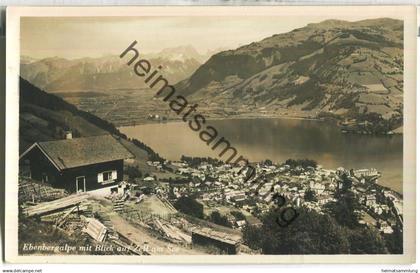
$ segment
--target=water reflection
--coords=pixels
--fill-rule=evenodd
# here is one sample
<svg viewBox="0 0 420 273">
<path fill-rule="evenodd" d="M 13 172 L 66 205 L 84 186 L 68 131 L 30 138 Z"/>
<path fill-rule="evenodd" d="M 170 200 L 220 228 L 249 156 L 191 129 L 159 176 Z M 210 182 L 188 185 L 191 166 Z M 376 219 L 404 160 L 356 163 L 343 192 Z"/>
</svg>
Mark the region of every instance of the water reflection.
<svg viewBox="0 0 420 273">
<path fill-rule="evenodd" d="M 239 119 L 237 120 L 215 120 L 208 123 L 218 130 L 219 136 L 223 136 L 230 141 L 240 154 L 252 161 L 259 161 L 268 158 L 275 162 L 283 162 L 289 158 L 308 158 L 317 160 L 320 164 L 327 168 L 336 168 L 340 166 L 347 168 L 376 168 L 383 173 L 380 183 L 402 192 L 403 137 L 399 135 L 391 136 L 349 135 L 342 134 L 337 127 L 323 122 L 308 120 L 278 119 Z M 203 142 L 199 138 L 198 133 L 191 130 L 185 122 L 177 122 L 173 123 L 141 125 L 121 128 L 119 129 L 130 137 L 138 138 L 150 146 L 164 157 L 173 160 L 178 160 L 181 155 L 206 156 L 217 157 L 217 152 L 212 150 Z"/>
</svg>

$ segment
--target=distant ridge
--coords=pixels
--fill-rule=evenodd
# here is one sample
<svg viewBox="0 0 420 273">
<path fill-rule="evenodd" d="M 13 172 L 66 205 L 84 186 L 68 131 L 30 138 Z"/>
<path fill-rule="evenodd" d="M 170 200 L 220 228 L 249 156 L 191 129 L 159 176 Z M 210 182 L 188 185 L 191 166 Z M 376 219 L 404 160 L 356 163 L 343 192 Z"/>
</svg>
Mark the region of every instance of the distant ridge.
<svg viewBox="0 0 420 273">
<path fill-rule="evenodd" d="M 321 114 L 335 115 L 343 118 L 372 113 L 379 114 L 386 120 L 402 115 L 403 101 L 403 21 L 386 18 L 380 18 L 352 22 L 337 20 L 328 20 L 303 27 L 286 33 L 273 35 L 258 42 L 251 43 L 233 50 L 224 51 L 214 55 L 188 78 L 177 84 L 176 89 L 191 100 L 207 105 L 215 105 L 234 115 L 246 111 L 257 113 L 263 110 L 274 115 L 280 113 L 309 117 L 317 117 Z"/>
<path fill-rule="evenodd" d="M 130 68 L 116 55 L 110 55 L 97 58 L 90 58 L 88 57 L 68 60 L 60 57 L 51 57 L 37 60 L 27 56 L 21 56 L 21 76 L 38 87 L 50 92 L 79 92 L 96 90 L 135 89 L 145 87 L 143 82 L 136 77 Z M 175 83 L 188 77 L 209 57 L 205 54 L 201 55 L 191 46 L 181 46 L 174 48 L 167 48 L 156 54 L 148 54 L 143 56 L 156 66 L 162 65 L 164 73 L 168 80 Z"/>
</svg>

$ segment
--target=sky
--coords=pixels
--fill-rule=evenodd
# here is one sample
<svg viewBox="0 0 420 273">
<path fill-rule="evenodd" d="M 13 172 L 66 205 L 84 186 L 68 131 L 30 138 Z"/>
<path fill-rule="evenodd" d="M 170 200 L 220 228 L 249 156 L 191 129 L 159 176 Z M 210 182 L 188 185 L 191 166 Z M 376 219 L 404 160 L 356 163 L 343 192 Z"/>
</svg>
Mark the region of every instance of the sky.
<svg viewBox="0 0 420 273">
<path fill-rule="evenodd" d="M 137 48 L 145 54 L 158 52 L 165 48 L 192 45 L 200 54 L 220 49 L 233 49 L 243 45 L 258 41 L 273 35 L 290 31 L 297 28 L 303 27 L 310 23 L 315 23 L 330 19 L 353 21 L 374 18 L 354 15 L 347 17 L 334 18 L 334 16 L 324 17 L 314 15 L 302 17 L 291 16 L 261 17 L 242 16 L 222 17 L 207 16 L 197 17 L 158 17 L 154 16 L 146 17 L 21 17 L 21 55 L 39 59 L 49 57 L 61 57 L 69 59 L 88 57 L 96 58 L 106 55 L 118 55 L 136 39 L 138 43 Z"/>
</svg>

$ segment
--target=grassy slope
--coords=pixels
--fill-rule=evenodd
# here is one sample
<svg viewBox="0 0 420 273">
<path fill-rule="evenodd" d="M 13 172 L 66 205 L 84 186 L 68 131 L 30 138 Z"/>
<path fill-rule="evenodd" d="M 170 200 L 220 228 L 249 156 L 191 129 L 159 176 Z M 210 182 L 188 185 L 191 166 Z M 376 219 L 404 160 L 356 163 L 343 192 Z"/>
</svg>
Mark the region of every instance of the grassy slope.
<svg viewBox="0 0 420 273">
<path fill-rule="evenodd" d="M 61 98 L 43 91 L 21 78 L 20 85 L 20 94 L 19 137 L 20 153 L 35 142 L 59 139 L 62 139 L 66 130 L 71 130 L 76 137 L 80 137 L 108 134 L 112 134 L 121 137 L 120 142 L 136 156 L 135 162 L 140 168 L 146 172 L 151 172 L 150 167 L 145 163 L 148 159 L 149 153 L 145 150 L 135 145 L 131 142 L 125 139 L 126 137 L 116 129 L 114 125 L 91 114 L 78 109 Z"/>
<path fill-rule="evenodd" d="M 221 52 L 213 56 L 189 78 L 177 84 L 176 89 L 189 97 L 191 101 L 196 101 L 202 104 L 213 104 L 230 108 L 235 112 L 247 105 L 248 111 L 265 109 L 275 113 L 285 109 L 289 110 L 289 115 L 295 111 L 304 112 L 304 116 L 316 117 L 320 112 L 331 112 L 335 114 L 349 117 L 357 113 L 369 112 L 382 114 L 387 120 L 393 115 L 400 115 L 403 93 L 403 67 L 402 63 L 403 45 L 403 21 L 388 19 L 376 19 L 356 22 L 333 21 L 329 20 L 281 34 L 232 50 Z"/>
</svg>

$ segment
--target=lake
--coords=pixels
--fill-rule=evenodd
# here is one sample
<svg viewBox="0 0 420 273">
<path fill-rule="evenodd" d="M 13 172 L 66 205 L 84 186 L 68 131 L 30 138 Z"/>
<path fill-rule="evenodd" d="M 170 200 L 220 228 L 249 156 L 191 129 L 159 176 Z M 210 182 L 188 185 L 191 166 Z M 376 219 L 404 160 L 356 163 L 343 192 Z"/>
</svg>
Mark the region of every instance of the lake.
<svg viewBox="0 0 420 273">
<path fill-rule="evenodd" d="M 222 136 L 230 142 L 244 157 L 253 162 L 269 159 L 280 164 L 289 158 L 306 158 L 313 159 L 325 168 L 332 169 L 343 167 L 347 169 L 370 168 L 375 168 L 383 174 L 378 183 L 402 193 L 403 177 L 403 135 L 382 136 L 342 134 L 335 125 L 319 121 L 311 120 L 287 119 L 239 119 L 217 120 L 208 121 L 206 125 L 210 125 L 217 129 L 219 134 L 217 139 Z M 214 151 L 199 138 L 199 133 L 191 130 L 187 123 L 182 122 L 176 122 L 140 125 L 135 126 L 119 127 L 120 131 L 131 138 L 137 138 L 149 146 L 165 158 L 172 160 L 179 160 L 182 155 L 218 158 L 219 148 Z"/>
</svg>

